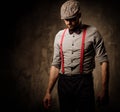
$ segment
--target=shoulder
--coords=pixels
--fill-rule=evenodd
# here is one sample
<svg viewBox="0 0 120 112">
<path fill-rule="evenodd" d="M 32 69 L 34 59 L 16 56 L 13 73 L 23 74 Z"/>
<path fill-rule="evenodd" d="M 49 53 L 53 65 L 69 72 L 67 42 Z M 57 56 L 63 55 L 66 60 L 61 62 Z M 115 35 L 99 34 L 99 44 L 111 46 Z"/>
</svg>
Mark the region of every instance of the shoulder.
<svg viewBox="0 0 120 112">
<path fill-rule="evenodd" d="M 84 24 L 83 23 L 82 28 L 87 30 L 88 34 L 89 33 L 97 32 L 98 31 L 96 27 L 91 25 Z"/>
<path fill-rule="evenodd" d="M 59 30 L 56 35 L 57 37 L 62 36 L 63 33 L 65 29 L 61 29 L 63 30 Z"/>
<path fill-rule="evenodd" d="M 101 37 L 101 35 L 98 29 L 96 29 L 98 28 L 92 25 L 88 25 L 84 24 L 85 25 L 83 25 L 85 29 L 86 27 L 87 35 L 90 36 L 97 37 Z"/>
<path fill-rule="evenodd" d="M 63 30 L 59 30 L 56 34 L 54 40 L 54 42 L 59 44 L 60 41 L 63 33 L 65 29 L 61 29 Z"/>
<path fill-rule="evenodd" d="M 55 38 L 56 39 L 60 40 L 59 39 L 63 36 L 62 35 L 65 29 L 61 29 L 63 30 L 60 30 L 56 33 Z"/>
</svg>

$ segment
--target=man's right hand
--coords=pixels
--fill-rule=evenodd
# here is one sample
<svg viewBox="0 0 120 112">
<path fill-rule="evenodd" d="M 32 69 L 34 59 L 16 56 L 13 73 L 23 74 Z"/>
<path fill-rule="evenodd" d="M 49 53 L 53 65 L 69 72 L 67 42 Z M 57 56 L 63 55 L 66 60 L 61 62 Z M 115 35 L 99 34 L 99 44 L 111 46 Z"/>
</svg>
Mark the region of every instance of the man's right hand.
<svg viewBox="0 0 120 112">
<path fill-rule="evenodd" d="M 43 104 L 45 108 L 45 109 L 49 109 L 51 105 L 51 94 L 50 93 L 46 93 L 46 94 L 43 100 Z"/>
</svg>

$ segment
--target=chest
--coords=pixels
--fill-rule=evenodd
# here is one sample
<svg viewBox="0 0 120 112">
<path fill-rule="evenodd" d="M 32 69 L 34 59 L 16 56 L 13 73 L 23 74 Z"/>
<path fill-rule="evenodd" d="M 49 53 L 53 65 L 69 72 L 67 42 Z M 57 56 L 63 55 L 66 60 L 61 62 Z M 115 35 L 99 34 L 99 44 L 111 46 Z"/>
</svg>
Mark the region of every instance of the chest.
<svg viewBox="0 0 120 112">
<path fill-rule="evenodd" d="M 67 37 L 65 36 L 62 42 L 62 46 L 63 52 L 74 51 L 72 50 L 76 51 L 80 51 L 81 49 L 81 47 L 83 43 L 82 36 L 80 35 L 78 36 L 73 36 Z M 84 42 L 84 50 L 87 51 L 85 52 L 90 51 L 94 49 L 93 39 L 90 37 L 86 35 Z"/>
</svg>

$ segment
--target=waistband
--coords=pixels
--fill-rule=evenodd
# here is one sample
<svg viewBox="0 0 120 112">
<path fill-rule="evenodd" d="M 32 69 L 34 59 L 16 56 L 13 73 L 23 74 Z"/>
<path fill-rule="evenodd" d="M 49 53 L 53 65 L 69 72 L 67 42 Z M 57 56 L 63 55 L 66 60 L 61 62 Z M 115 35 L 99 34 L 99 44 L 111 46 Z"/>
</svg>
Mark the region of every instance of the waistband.
<svg viewBox="0 0 120 112">
<path fill-rule="evenodd" d="M 64 77 L 91 77 L 93 75 L 91 71 L 90 73 L 84 74 L 86 73 L 80 74 L 72 74 L 74 75 L 63 74 L 59 73 L 59 76 Z"/>
</svg>

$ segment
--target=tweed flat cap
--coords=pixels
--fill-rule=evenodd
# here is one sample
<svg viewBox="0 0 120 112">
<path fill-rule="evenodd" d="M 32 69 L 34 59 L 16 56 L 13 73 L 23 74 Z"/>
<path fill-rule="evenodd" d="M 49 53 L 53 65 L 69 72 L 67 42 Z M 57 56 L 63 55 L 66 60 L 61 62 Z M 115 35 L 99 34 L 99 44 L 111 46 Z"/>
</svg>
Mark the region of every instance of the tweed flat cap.
<svg viewBox="0 0 120 112">
<path fill-rule="evenodd" d="M 76 0 L 70 0 L 66 1 L 66 2 L 62 4 L 61 9 L 61 13 L 60 11 L 61 15 L 61 19 L 70 19 L 76 17 L 76 16 L 80 11 L 80 2 Z"/>
</svg>

